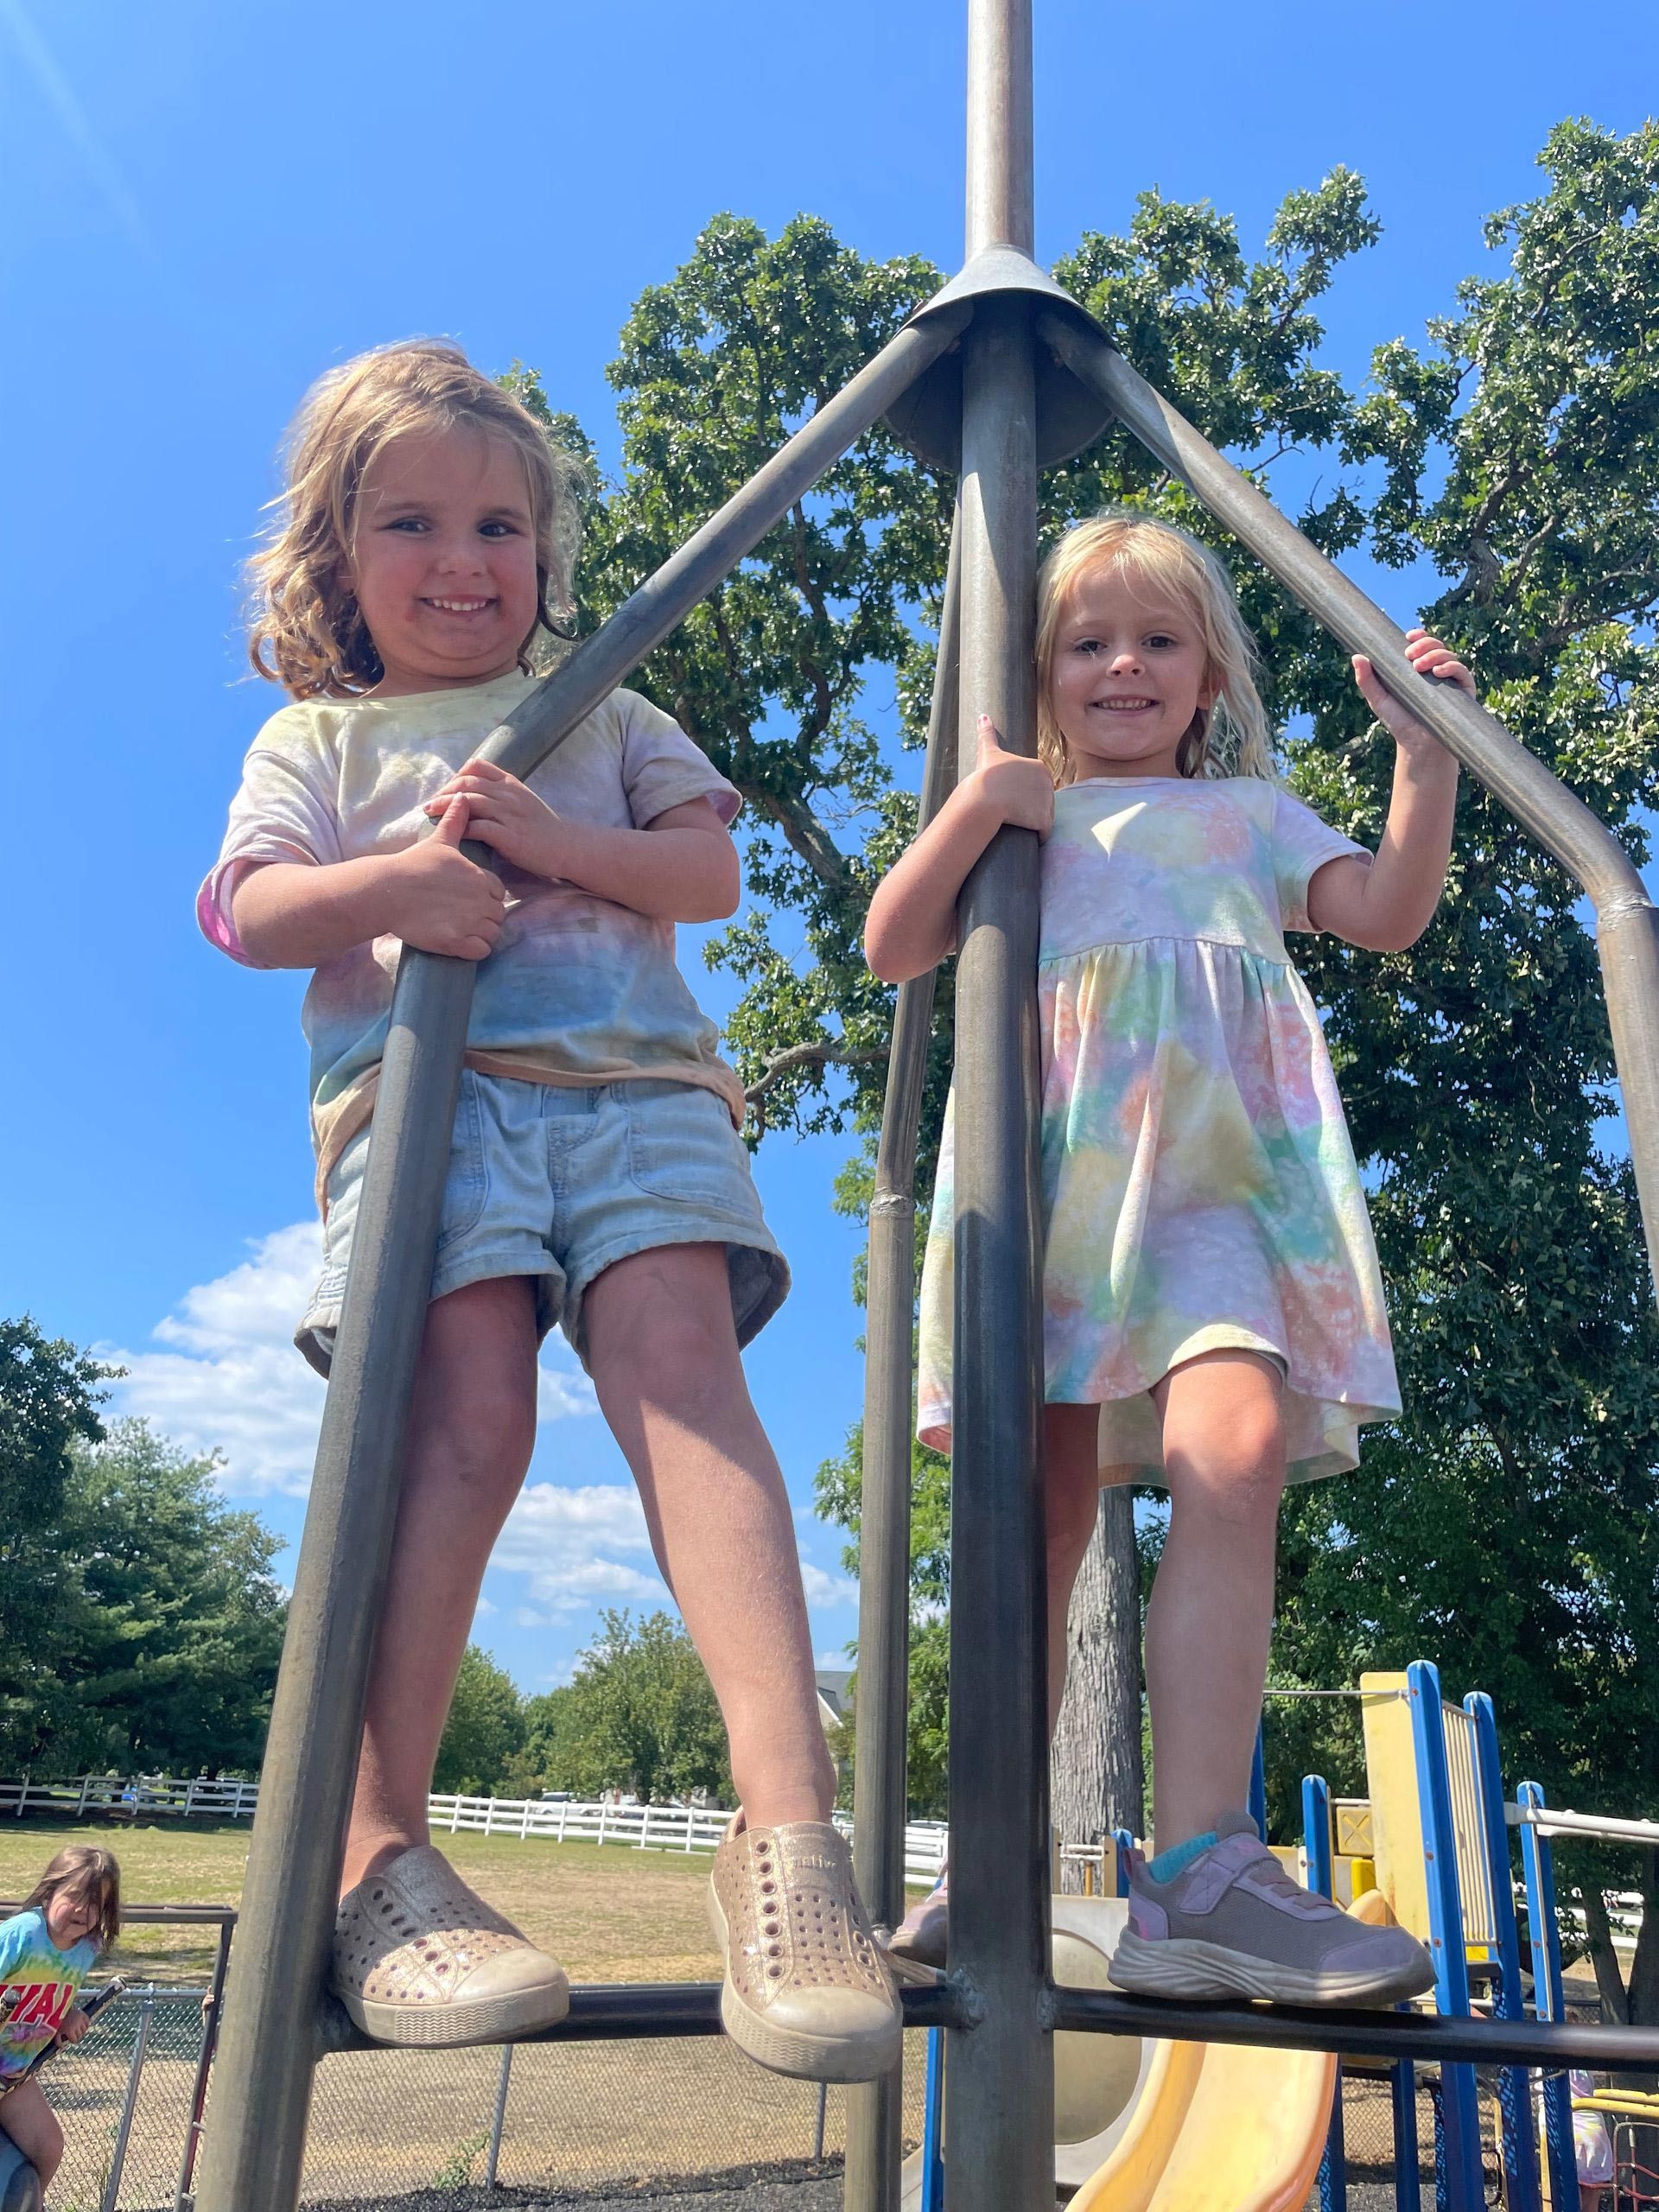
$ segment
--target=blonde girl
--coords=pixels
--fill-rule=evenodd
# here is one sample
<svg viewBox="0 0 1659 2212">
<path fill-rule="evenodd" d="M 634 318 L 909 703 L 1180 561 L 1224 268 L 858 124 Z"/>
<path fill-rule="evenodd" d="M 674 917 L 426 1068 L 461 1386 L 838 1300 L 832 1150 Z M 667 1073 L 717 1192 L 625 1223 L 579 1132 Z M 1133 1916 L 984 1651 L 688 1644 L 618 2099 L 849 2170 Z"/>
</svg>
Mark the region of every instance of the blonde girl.
<svg viewBox="0 0 1659 2212">
<path fill-rule="evenodd" d="M 34 2166 L 45 2190 L 63 2159 L 64 2133 L 38 2080 L 23 2078 L 41 2051 L 54 2041 L 73 2044 L 86 2034 L 89 2023 L 73 2000 L 99 1956 L 115 1944 L 120 1931 L 120 1872 L 114 1854 L 97 1847 L 72 1845 L 54 1856 L 18 1913 L 0 1922 L 0 1994 L 10 2000 L 0 2022 L 0 2128 Z"/>
<path fill-rule="evenodd" d="M 564 1971 L 460 1880 L 427 1835 L 431 1770 L 486 1561 L 526 1471 L 535 1434 L 538 1342 L 563 1327 L 639 1484 L 653 1548 L 721 1702 L 743 1812 L 715 1858 L 712 1910 L 728 1952 L 724 2018 L 746 2050 L 785 2071 L 865 2080 L 897 2057 L 900 2018 L 830 1818 L 834 1777 L 819 1724 L 803 1587 L 783 1479 L 747 1395 L 739 1351 L 779 1306 L 789 1278 L 763 1217 L 739 1135 L 743 1095 L 674 963 L 674 925 L 728 915 L 740 893 L 730 825 L 741 797 L 670 717 L 634 692 L 613 693 L 526 782 L 476 759 L 481 743 L 526 696 L 535 641 L 568 608 L 576 519 L 574 481 L 528 412 L 448 346 L 420 340 L 360 356 L 317 385 L 295 425 L 283 528 L 256 566 L 255 666 L 291 696 L 257 735 L 199 911 L 209 939 L 248 966 L 314 969 L 305 1007 L 325 1264 L 296 1341 L 326 1372 L 340 1319 L 397 963 L 404 944 L 480 963 L 342 1879 L 332 1985 L 356 2021 L 380 2041 L 427 2044 L 489 2041 L 558 2020 L 569 2004 Z M 493 849 L 495 871 L 461 853 L 463 836 Z M 787 1936 L 811 1926 L 810 1959 Z"/>
<path fill-rule="evenodd" d="M 1323 928 L 1372 950 L 1408 946 L 1433 916 L 1450 857 L 1456 763 L 1357 659 L 1358 685 L 1398 747 L 1392 804 L 1375 856 L 1329 828 L 1275 780 L 1250 641 L 1221 564 L 1186 533 L 1137 513 L 1109 513 L 1066 533 L 1039 574 L 1038 760 L 1011 753 L 982 717 L 978 761 L 875 894 L 865 941 L 872 969 L 889 981 L 922 972 L 953 948 L 956 902 L 969 868 L 1003 824 L 1042 836 L 1040 961 L 1046 1401 L 1045 1442 L 1051 1722 L 1063 1691 L 1067 1605 L 1105 1483 L 1158 1482 L 1170 1491 L 1169 1528 L 1146 1624 L 1146 1668 L 1154 1736 L 1156 1857 L 1136 1860 L 1128 1923 L 1111 1970 L 1120 1986 L 1195 1998 L 1237 1993 L 1294 2001 L 1390 2001 L 1430 1985 L 1427 1955 L 1400 1930 L 1365 1929 L 1286 1879 L 1243 1811 L 1272 1620 L 1276 1519 L 1283 1484 L 1354 1468 L 1359 1426 L 1401 1409 L 1380 1281 L 1357 1173 L 1315 1009 L 1287 955 L 1285 931 Z M 948 1127 L 923 1278 L 919 1428 L 925 1440 L 948 1451 L 950 1439 L 951 1150 Z M 944 1951 L 944 1905 L 931 1899 L 899 1931 L 899 1947 L 936 1960 Z M 1408 651 L 1419 673 L 1471 681 L 1436 639 L 1414 631 Z"/>
</svg>

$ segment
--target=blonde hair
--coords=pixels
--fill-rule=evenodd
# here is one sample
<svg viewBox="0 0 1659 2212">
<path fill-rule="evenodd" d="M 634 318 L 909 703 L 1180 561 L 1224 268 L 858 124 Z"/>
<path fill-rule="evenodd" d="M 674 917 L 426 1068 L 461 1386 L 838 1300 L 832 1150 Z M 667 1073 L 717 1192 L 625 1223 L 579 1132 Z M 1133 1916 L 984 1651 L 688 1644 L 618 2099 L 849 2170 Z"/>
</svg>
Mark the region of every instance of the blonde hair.
<svg viewBox="0 0 1659 2212">
<path fill-rule="evenodd" d="M 274 535 L 247 564 L 251 600 L 250 657 L 259 676 L 283 684 L 295 698 L 359 696 L 381 681 L 384 666 L 351 588 L 348 570 L 362 483 L 373 461 L 400 436 L 463 426 L 505 439 L 524 464 L 535 538 L 538 591 L 537 619 L 518 652 L 519 666 L 530 673 L 529 646 L 540 628 L 561 635 L 558 624 L 574 613 L 573 572 L 581 531 L 583 470 L 578 460 L 555 446 L 529 410 L 473 366 L 459 347 L 443 340 L 412 340 L 373 349 L 327 372 L 306 393 L 283 448 L 287 482 Z"/>
<path fill-rule="evenodd" d="M 56 1897 L 67 1891 L 81 1905 L 96 1902 L 98 1945 L 101 1952 L 113 1946 L 121 1930 L 119 1866 L 112 1852 L 93 1846 L 69 1846 L 60 1851 L 49 1862 L 39 1881 L 25 1900 L 25 1909 L 38 1907 L 44 1910 Z"/>
<path fill-rule="evenodd" d="M 1174 524 L 1132 511 L 1114 508 L 1067 530 L 1043 562 L 1038 577 L 1037 671 L 1039 754 L 1059 786 L 1071 783 L 1076 772 L 1051 704 L 1052 659 L 1056 634 L 1079 578 L 1088 570 L 1109 566 L 1165 590 L 1196 624 L 1205 647 L 1207 685 L 1216 694 L 1211 708 L 1199 708 L 1177 752 L 1178 772 L 1189 779 L 1239 774 L 1274 779 L 1268 723 L 1255 681 L 1256 647 L 1240 614 L 1231 580 L 1216 554 Z"/>
</svg>

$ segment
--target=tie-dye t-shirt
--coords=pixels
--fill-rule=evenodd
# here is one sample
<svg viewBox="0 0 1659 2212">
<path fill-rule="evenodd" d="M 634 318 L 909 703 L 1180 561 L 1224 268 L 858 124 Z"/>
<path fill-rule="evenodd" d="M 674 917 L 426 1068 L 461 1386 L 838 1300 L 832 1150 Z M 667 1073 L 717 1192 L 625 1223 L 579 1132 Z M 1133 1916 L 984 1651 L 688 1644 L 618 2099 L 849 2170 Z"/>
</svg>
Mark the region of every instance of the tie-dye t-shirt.
<svg viewBox="0 0 1659 2212">
<path fill-rule="evenodd" d="M 680 1080 L 717 1091 L 740 1122 L 745 1108 L 741 1083 L 716 1055 L 717 1029 L 699 1009 L 675 963 L 673 926 L 577 887 L 503 866 L 508 903 L 503 935 L 478 972 L 468 1031 L 467 1064 L 483 1072 L 563 1085 L 596 1085 L 639 1077 Z M 231 913 L 236 883 L 251 862 L 330 863 L 407 849 L 430 827 L 423 808 L 522 700 L 533 680 L 516 672 L 486 685 L 385 699 L 312 700 L 288 706 L 265 722 L 247 756 L 220 856 L 198 897 L 199 920 L 211 942 L 249 965 Z M 564 818 L 616 828 L 643 828 L 671 808 L 705 797 L 729 824 L 741 798 L 671 718 L 636 693 L 616 690 L 528 779 L 530 788 Z M 304 1002 L 320 1204 L 329 1168 L 371 1114 L 402 943 L 385 935 L 355 946 L 316 969 Z"/>
<path fill-rule="evenodd" d="M 99 1954 L 93 1937 L 81 1938 L 66 1952 L 52 1942 L 43 1910 L 32 1908 L 0 1922 L 0 1994 L 13 2001 L 0 2024 L 0 2087 L 21 2074 L 59 2031 Z"/>
<path fill-rule="evenodd" d="M 1283 931 L 1308 929 L 1307 886 L 1319 866 L 1359 849 L 1284 790 L 1262 779 L 1189 780 L 1096 779 L 1061 789 L 1042 861 L 1039 987 L 1043 1058 L 1042 1141 L 1046 1396 L 1050 1402 L 1101 1404 L 1100 1464 L 1162 1480 L 1161 1430 L 1148 1391 L 1174 1364 L 1207 1351 L 1240 1347 L 1274 1356 L 1286 1371 L 1284 1408 L 1291 1478 L 1306 1479 L 1355 1466 L 1360 1423 L 1392 1417 L 1401 1408 L 1378 1268 L 1362 1189 L 1316 1008 L 1287 957 Z M 918 1427 L 925 1442 L 950 1449 L 953 1116 L 948 1114 L 923 1276 Z"/>
</svg>

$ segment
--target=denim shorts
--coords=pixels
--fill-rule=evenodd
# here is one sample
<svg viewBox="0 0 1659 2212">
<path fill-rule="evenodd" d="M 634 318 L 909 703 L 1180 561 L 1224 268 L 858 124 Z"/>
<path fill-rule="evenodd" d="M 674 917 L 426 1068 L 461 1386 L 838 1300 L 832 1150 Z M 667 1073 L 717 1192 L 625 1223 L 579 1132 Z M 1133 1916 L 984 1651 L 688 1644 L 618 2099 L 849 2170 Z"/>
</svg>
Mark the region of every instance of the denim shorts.
<svg viewBox="0 0 1659 2212">
<path fill-rule="evenodd" d="M 738 1343 L 747 1344 L 779 1308 L 789 1287 L 788 1267 L 766 1224 L 745 1148 L 722 1098 L 708 1089 L 683 1083 L 644 1078 L 598 1086 L 563 1088 L 463 1070 L 430 1296 L 435 1299 L 478 1281 L 519 1275 L 535 1278 L 538 1337 L 560 1325 L 585 1365 L 582 1303 L 588 1287 L 612 1263 L 637 1253 L 681 1243 L 725 1245 Z M 372 1125 L 350 1141 L 328 1177 L 323 1273 L 294 1340 L 312 1365 L 326 1375 L 333 1356 Z"/>
</svg>

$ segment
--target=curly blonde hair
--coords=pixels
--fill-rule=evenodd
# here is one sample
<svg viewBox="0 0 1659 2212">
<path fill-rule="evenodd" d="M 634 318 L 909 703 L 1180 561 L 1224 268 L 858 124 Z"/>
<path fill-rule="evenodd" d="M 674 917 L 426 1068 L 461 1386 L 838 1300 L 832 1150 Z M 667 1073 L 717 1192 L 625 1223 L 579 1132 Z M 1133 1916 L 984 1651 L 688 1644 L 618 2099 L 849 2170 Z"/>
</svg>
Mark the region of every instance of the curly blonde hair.
<svg viewBox="0 0 1659 2212">
<path fill-rule="evenodd" d="M 550 441 L 542 425 L 518 400 L 474 367 L 458 346 L 421 338 L 375 348 L 326 373 L 306 394 L 284 443 L 286 483 L 271 538 L 247 563 L 251 597 L 250 655 L 255 671 L 300 698 L 360 696 L 380 682 L 385 669 L 350 586 L 349 564 L 362 483 L 376 458 L 400 436 L 465 424 L 508 441 L 524 465 L 535 534 L 538 592 L 537 619 L 519 650 L 519 666 L 531 673 L 530 645 L 542 629 L 558 636 L 574 612 L 574 571 L 582 525 L 582 465 Z"/>
<path fill-rule="evenodd" d="M 1076 771 L 1052 710 L 1051 681 L 1055 637 L 1079 579 L 1088 570 L 1110 566 L 1163 590 L 1194 621 L 1205 649 L 1207 685 L 1215 694 L 1213 706 L 1198 709 L 1177 751 L 1177 771 L 1186 779 L 1246 775 L 1275 779 L 1268 723 L 1255 683 L 1256 648 L 1240 613 L 1231 581 L 1216 554 L 1177 526 L 1133 510 L 1112 509 L 1069 529 L 1041 564 L 1038 579 L 1038 752 L 1058 786 L 1072 782 Z"/>
</svg>

